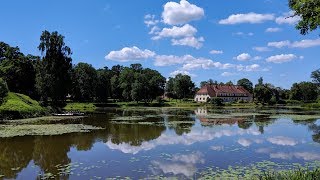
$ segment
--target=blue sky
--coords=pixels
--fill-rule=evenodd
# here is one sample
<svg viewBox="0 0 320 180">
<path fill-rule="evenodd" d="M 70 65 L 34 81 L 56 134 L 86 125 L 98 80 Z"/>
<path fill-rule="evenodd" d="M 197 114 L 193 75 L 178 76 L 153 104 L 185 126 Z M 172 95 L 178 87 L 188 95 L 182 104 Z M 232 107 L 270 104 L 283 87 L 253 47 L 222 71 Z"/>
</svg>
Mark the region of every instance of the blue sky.
<svg viewBox="0 0 320 180">
<path fill-rule="evenodd" d="M 106 66 L 110 67 L 117 64 L 126 65 L 133 63 L 141 63 L 144 67 L 157 68 L 166 78 L 179 72 L 191 75 L 193 80 L 197 83 L 210 78 L 219 81 L 226 82 L 230 80 L 234 82 L 241 78 L 246 77 L 255 83 L 261 75 L 265 81 L 284 88 L 290 88 L 292 83 L 302 81 L 310 81 L 310 72 L 320 67 L 319 54 L 320 44 L 319 31 L 303 36 L 294 27 L 300 17 L 284 18 L 291 15 L 286 0 L 226 0 L 222 1 L 202 0 L 181 0 L 170 1 L 160 0 L 138 0 L 134 1 L 124 0 L 101 0 L 97 1 L 75 0 L 64 1 L 60 0 L 52 1 L 45 1 L 35 0 L 29 1 L 6 0 L 1 1 L 0 12 L 2 19 L 0 31 L 0 41 L 4 41 L 12 46 L 19 46 L 23 53 L 28 54 L 41 55 L 37 49 L 42 30 L 57 31 L 65 36 L 66 44 L 73 49 L 73 63 L 86 62 L 97 68 Z"/>
</svg>

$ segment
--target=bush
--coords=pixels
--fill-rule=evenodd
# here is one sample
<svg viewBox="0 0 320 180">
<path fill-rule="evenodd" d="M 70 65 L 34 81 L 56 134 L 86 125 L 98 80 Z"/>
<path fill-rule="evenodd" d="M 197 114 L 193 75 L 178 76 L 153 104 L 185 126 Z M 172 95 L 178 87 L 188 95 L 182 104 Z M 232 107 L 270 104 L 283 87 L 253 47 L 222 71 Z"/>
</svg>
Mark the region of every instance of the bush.
<svg viewBox="0 0 320 180">
<path fill-rule="evenodd" d="M 304 104 L 300 101 L 296 100 L 286 100 L 286 104 L 291 105 L 299 105 Z"/>
<path fill-rule="evenodd" d="M 8 89 L 7 83 L 1 78 L 0 79 L 0 104 L 2 104 L 4 99 L 7 95 L 9 90 Z"/>
<path fill-rule="evenodd" d="M 223 103 L 223 99 L 215 97 L 210 99 L 210 103 L 215 106 L 223 106 L 224 104 Z"/>
</svg>

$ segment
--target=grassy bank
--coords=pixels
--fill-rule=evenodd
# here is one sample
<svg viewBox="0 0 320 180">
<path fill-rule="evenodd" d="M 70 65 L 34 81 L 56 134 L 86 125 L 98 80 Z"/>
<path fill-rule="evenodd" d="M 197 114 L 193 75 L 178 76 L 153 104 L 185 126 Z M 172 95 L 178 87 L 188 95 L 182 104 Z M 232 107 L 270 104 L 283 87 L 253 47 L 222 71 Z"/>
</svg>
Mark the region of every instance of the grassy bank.
<svg viewBox="0 0 320 180">
<path fill-rule="evenodd" d="M 4 101 L 0 107 L 0 119 L 13 119 L 24 118 L 42 116 L 47 114 L 47 110 L 45 108 L 41 107 L 39 103 L 36 101 L 25 95 L 16 93 L 9 92 L 7 96 L 4 100 Z"/>
</svg>

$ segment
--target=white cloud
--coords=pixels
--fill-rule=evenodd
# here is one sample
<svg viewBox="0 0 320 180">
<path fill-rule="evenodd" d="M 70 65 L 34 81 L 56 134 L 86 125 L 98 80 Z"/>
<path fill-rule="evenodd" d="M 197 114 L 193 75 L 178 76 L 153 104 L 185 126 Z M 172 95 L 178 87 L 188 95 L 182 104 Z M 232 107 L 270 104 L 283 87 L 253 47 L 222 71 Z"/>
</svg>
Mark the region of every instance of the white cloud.
<svg viewBox="0 0 320 180">
<path fill-rule="evenodd" d="M 192 77 L 196 77 L 196 75 L 191 73 L 187 71 L 179 70 L 177 70 L 171 73 L 170 74 L 171 77 L 174 77 L 179 74 L 191 76 Z"/>
<path fill-rule="evenodd" d="M 266 52 L 271 50 L 267 47 L 253 47 L 253 50 L 260 52 Z"/>
<path fill-rule="evenodd" d="M 158 35 L 152 38 L 153 40 L 157 40 L 163 38 L 177 38 L 186 37 L 190 37 L 194 36 L 197 32 L 197 29 L 192 26 L 188 24 L 185 25 L 181 27 L 174 26 L 171 28 L 164 28 L 158 33 L 156 34 Z"/>
<path fill-rule="evenodd" d="M 145 18 L 144 22 L 147 26 L 148 27 L 157 25 L 160 21 L 155 19 L 155 15 L 147 14 L 146 16 L 145 14 L 144 20 Z"/>
<path fill-rule="evenodd" d="M 265 32 L 274 33 L 275 32 L 279 32 L 283 30 L 280 28 L 267 28 L 265 31 Z"/>
<path fill-rule="evenodd" d="M 210 141 L 217 138 L 234 136 L 237 137 L 240 135 L 247 135 L 245 134 L 254 135 L 259 135 L 261 134 L 256 127 L 252 128 L 246 130 L 240 129 L 236 131 L 231 131 L 228 126 L 222 127 L 218 129 L 213 129 L 209 127 L 204 127 L 206 128 L 201 127 L 193 126 L 188 134 L 184 134 L 178 137 L 176 134 L 168 132 L 164 132 L 157 138 L 153 140 L 147 141 L 143 141 L 140 146 L 134 146 L 129 143 L 118 143 L 114 144 L 110 138 L 105 144 L 107 147 L 113 150 L 118 150 L 124 153 L 136 154 L 142 151 L 147 151 L 156 148 L 157 146 L 170 145 L 191 145 L 198 142 L 205 142 Z"/>
<path fill-rule="evenodd" d="M 253 64 L 251 65 L 244 66 L 242 65 L 237 65 L 236 67 L 238 71 L 250 72 L 255 71 L 268 71 L 268 69 L 261 69 L 261 66 L 257 64 Z"/>
<path fill-rule="evenodd" d="M 112 51 L 107 55 L 105 57 L 106 60 L 112 60 L 116 61 L 125 62 L 132 60 L 141 60 L 151 58 L 155 56 L 156 55 L 155 52 L 148 50 L 149 49 L 142 50 L 135 46 L 131 47 L 126 47 L 118 51 Z"/>
<path fill-rule="evenodd" d="M 267 139 L 270 143 L 278 145 L 287 146 L 294 146 L 298 144 L 298 142 L 291 138 L 287 137 L 279 136 L 275 136 L 277 137 L 271 137 Z"/>
<path fill-rule="evenodd" d="M 268 46 L 271 47 L 281 48 L 286 46 L 290 46 L 291 42 L 290 44 L 290 41 L 286 40 L 286 41 L 271 42 L 268 43 Z"/>
<path fill-rule="evenodd" d="M 237 60 L 240 61 L 247 61 L 251 59 L 251 55 L 247 53 L 243 53 L 241 54 L 236 57 L 233 58 Z"/>
<path fill-rule="evenodd" d="M 221 76 L 226 77 L 232 76 L 236 74 L 235 73 L 227 72 L 223 72 L 221 75 Z"/>
<path fill-rule="evenodd" d="M 202 37 L 197 38 L 195 37 L 184 37 L 186 38 L 178 39 L 172 39 L 171 41 L 173 46 L 174 45 L 185 46 L 189 46 L 194 48 L 199 49 L 203 46 L 204 38 Z"/>
<path fill-rule="evenodd" d="M 221 20 L 220 19 L 219 24 L 223 24 L 228 25 L 232 24 L 249 23 L 254 24 L 258 23 L 262 23 L 266 21 L 273 20 L 275 18 L 273 14 L 259 14 L 251 12 L 252 13 L 244 14 L 235 14 L 231 15 L 226 19 Z"/>
<path fill-rule="evenodd" d="M 167 55 L 160 55 L 156 56 L 154 65 L 157 66 L 169 66 L 178 64 L 182 64 L 196 60 L 197 59 L 190 55 L 181 56 Z"/>
<path fill-rule="evenodd" d="M 210 149 L 216 151 L 223 151 L 224 150 L 224 146 L 211 146 Z"/>
<path fill-rule="evenodd" d="M 237 141 L 241 146 L 245 147 L 249 147 L 252 143 L 251 141 L 247 139 L 242 138 Z"/>
<path fill-rule="evenodd" d="M 256 56 L 252 59 L 255 60 L 261 60 L 263 58 L 260 56 Z"/>
<path fill-rule="evenodd" d="M 291 47 L 298 48 L 307 48 L 311 47 L 320 46 L 320 38 L 316 39 L 313 40 L 309 39 L 308 39 L 300 41 L 296 41 L 291 44 Z"/>
<path fill-rule="evenodd" d="M 252 36 L 255 34 L 251 32 L 247 33 L 241 32 L 235 32 L 237 33 L 233 33 L 232 35 L 243 36 Z"/>
<path fill-rule="evenodd" d="M 210 54 L 223 54 L 223 51 L 221 50 L 212 50 L 211 49 Z"/>
<path fill-rule="evenodd" d="M 161 29 L 157 26 L 153 26 L 150 31 L 149 34 L 158 34 L 160 30 Z"/>
<path fill-rule="evenodd" d="M 279 55 L 271 56 L 266 59 L 267 62 L 278 63 L 278 64 L 286 62 L 289 62 L 293 60 L 299 58 L 296 55 L 292 54 L 281 54 Z"/>
<path fill-rule="evenodd" d="M 204 17 L 204 10 L 201 8 L 193 4 L 191 4 L 187 1 L 185 0 L 181 0 L 180 3 L 172 2 L 167 2 L 164 6 L 164 10 L 162 13 L 163 22 L 170 25 L 178 25 L 187 23 L 191 21 L 198 20 Z"/>
<path fill-rule="evenodd" d="M 289 12 L 282 15 L 284 16 L 277 17 L 275 20 L 277 24 L 289 24 L 291 25 L 296 24 L 302 19 L 298 16 L 293 16 L 294 14 L 294 12 L 292 11 Z"/>
<path fill-rule="evenodd" d="M 302 159 L 306 161 L 311 161 L 320 160 L 320 154 L 311 152 L 295 152 L 291 153 L 279 152 L 275 152 L 277 153 L 272 153 L 270 154 L 270 158 L 283 159 L 288 160 L 293 158 Z"/>
</svg>

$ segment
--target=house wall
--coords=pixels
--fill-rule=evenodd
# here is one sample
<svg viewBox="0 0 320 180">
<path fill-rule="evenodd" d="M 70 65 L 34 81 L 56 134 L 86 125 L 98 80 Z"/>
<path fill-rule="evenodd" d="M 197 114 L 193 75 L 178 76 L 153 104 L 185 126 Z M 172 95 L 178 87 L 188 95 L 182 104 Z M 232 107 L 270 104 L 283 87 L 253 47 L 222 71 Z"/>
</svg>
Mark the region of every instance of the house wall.
<svg viewBox="0 0 320 180">
<path fill-rule="evenodd" d="M 208 95 L 196 95 L 194 99 L 194 101 L 199 102 L 207 102 L 208 99 L 210 99 L 210 96 Z"/>
<path fill-rule="evenodd" d="M 218 97 L 222 99 L 223 99 L 224 102 L 235 102 L 241 100 L 248 102 L 251 102 L 252 101 L 252 97 L 246 97 L 240 96 L 238 97 L 233 96 L 229 97 Z M 194 101 L 199 102 L 207 102 L 207 100 L 211 98 L 209 95 L 196 95 L 194 99 Z"/>
</svg>

